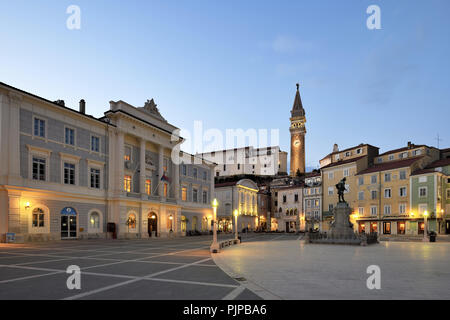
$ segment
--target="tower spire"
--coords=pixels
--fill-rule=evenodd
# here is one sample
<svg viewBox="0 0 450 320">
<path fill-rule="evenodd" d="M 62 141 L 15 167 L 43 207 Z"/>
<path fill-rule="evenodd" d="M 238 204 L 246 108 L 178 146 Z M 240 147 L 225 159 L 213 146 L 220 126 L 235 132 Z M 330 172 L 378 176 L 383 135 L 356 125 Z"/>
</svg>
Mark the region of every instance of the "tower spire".
<svg viewBox="0 0 450 320">
<path fill-rule="evenodd" d="M 294 117 L 304 117 L 305 115 L 305 111 L 303 107 L 300 95 L 299 88 L 299 83 L 296 84 L 297 89 L 295 97 L 293 106 L 291 112 L 291 116 Z"/>
</svg>

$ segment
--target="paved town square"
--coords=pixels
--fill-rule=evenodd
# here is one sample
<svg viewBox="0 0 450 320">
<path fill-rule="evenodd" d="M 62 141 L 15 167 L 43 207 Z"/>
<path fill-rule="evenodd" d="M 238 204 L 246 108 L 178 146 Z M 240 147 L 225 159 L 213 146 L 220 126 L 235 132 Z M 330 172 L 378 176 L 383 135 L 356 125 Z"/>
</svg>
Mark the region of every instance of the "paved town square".
<svg viewBox="0 0 450 320">
<path fill-rule="evenodd" d="M 212 259 L 208 249 L 212 240 L 210 236 L 171 239 L 141 240 L 64 241 L 40 244 L 14 245 L 0 245 L 0 300 L 15 299 L 148 299 L 154 300 L 171 299 L 227 299 L 234 300 L 260 298 L 218 268 Z M 68 290 L 66 283 L 69 276 L 66 271 L 70 265 L 78 265 L 81 269 L 81 290 Z M 242 237 L 247 241 L 260 241 L 268 239 L 289 240 L 297 238 L 290 235 L 250 235 Z M 228 238 L 225 236 L 218 239 Z"/>
<path fill-rule="evenodd" d="M 314 299 L 449 299 L 450 295 L 447 286 L 450 280 L 448 265 L 450 258 L 450 242 L 431 243 L 409 242 L 385 242 L 367 247 L 351 246 L 303 244 L 301 235 L 293 234 L 250 234 L 242 236 L 243 244 L 222 249 L 220 254 L 209 254 L 210 236 L 191 237 L 172 239 L 142 240 L 63 241 L 40 244 L 14 245 L 1 245 L 0 250 L 0 299 L 60 299 L 79 300 L 116 299 L 147 300 L 180 299 L 207 300 Z M 369 265 L 378 265 L 381 271 L 381 290 L 369 290 L 365 284 L 370 275 L 365 272 Z M 70 275 L 65 272 L 71 264 L 81 267 L 81 290 L 69 290 L 66 283 Z M 220 241 L 231 237 L 220 236 Z"/>
<path fill-rule="evenodd" d="M 450 280 L 450 272 L 448 265 L 450 258 L 450 242 L 433 243 L 411 242 L 384 242 L 366 247 L 338 245 L 304 244 L 299 241 L 279 241 L 273 239 L 262 246 L 256 242 L 247 243 L 227 249 L 219 255 L 214 256 L 214 261 L 230 274 L 236 273 L 247 280 L 248 286 L 265 299 L 402 299 L 450 299 L 448 287 Z M 379 266 L 381 273 L 381 290 L 369 290 L 365 282 L 371 276 L 366 271 L 370 265 Z"/>
</svg>

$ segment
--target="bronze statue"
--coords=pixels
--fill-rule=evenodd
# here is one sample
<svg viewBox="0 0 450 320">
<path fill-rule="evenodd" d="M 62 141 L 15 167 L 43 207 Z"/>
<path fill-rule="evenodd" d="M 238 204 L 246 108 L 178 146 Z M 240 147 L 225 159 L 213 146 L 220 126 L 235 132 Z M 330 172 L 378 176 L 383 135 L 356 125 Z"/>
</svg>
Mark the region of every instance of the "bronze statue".
<svg viewBox="0 0 450 320">
<path fill-rule="evenodd" d="M 338 191 L 339 203 L 344 203 L 346 202 L 344 198 L 344 193 L 346 189 L 345 184 L 346 178 L 344 177 L 337 185 L 336 183 L 336 187 Z"/>
</svg>

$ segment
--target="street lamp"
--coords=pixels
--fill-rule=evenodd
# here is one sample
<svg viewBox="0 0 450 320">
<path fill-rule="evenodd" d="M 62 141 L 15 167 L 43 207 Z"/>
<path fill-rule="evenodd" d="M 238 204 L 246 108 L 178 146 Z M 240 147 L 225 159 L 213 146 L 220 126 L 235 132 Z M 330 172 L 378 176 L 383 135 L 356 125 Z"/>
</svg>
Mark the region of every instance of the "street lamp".
<svg viewBox="0 0 450 320">
<path fill-rule="evenodd" d="M 424 219 L 424 235 L 423 242 L 428 242 L 427 233 L 427 223 L 428 211 L 426 211 L 423 213 Z"/>
<path fill-rule="evenodd" d="M 238 217 L 239 213 L 237 209 L 234 210 L 235 224 L 235 240 L 238 240 Z"/>
<path fill-rule="evenodd" d="M 173 232 L 173 216 L 171 215 L 169 216 L 170 224 L 170 232 Z"/>
<path fill-rule="evenodd" d="M 213 224 L 213 241 L 210 248 L 210 252 L 214 253 L 218 253 L 219 251 L 219 246 L 217 240 L 217 225 L 216 227 L 217 212 L 218 202 L 216 198 L 215 197 L 212 203 L 213 211 L 213 218 L 212 222 Z"/>
</svg>

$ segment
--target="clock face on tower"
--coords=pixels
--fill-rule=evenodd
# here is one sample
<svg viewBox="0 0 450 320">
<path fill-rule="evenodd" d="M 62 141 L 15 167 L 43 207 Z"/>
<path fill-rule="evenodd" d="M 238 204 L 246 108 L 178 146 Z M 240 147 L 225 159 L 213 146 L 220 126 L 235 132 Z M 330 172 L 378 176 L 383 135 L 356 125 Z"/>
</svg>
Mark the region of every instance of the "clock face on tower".
<svg viewBox="0 0 450 320">
<path fill-rule="evenodd" d="M 296 139 L 296 141 L 295 139 L 293 143 L 294 147 L 296 147 L 300 146 L 300 140 Z"/>
</svg>

